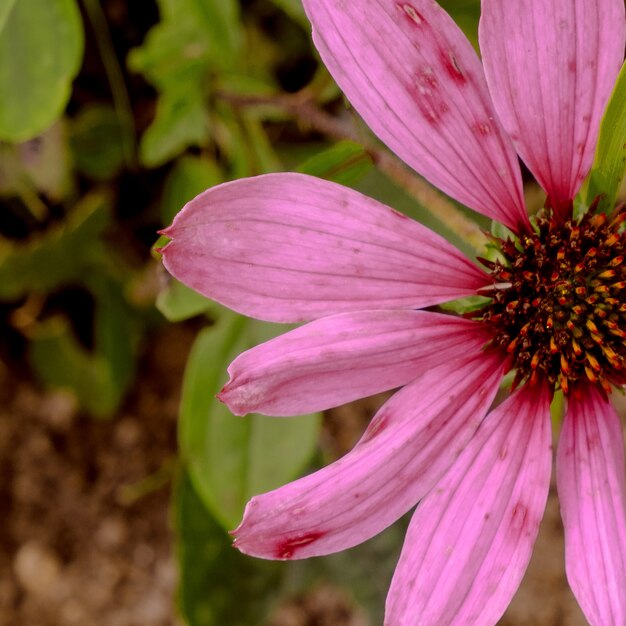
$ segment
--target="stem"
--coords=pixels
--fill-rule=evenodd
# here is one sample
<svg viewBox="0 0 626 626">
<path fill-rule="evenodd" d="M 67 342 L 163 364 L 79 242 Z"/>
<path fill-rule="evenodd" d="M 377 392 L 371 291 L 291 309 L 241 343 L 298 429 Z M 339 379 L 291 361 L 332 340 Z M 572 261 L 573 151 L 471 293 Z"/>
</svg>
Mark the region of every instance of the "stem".
<svg viewBox="0 0 626 626">
<path fill-rule="evenodd" d="M 29 211 L 34 218 L 40 222 L 44 221 L 48 215 L 48 208 L 44 202 L 39 197 L 36 192 L 29 183 L 19 178 L 15 183 L 15 189 L 19 197 L 24 205 Z"/>
<path fill-rule="evenodd" d="M 137 169 L 137 149 L 135 139 L 136 133 L 132 109 L 123 74 L 113 46 L 107 22 L 99 0 L 83 0 L 85 11 L 91 23 L 107 78 L 111 89 L 115 111 L 122 131 L 121 136 L 124 158 L 127 168 L 131 170 Z"/>
<path fill-rule="evenodd" d="M 371 158 L 376 166 L 392 180 L 400 186 L 440 222 L 470 245 L 478 253 L 483 253 L 488 240 L 478 225 L 470 219 L 452 202 L 420 176 L 414 173 L 401 161 L 387 149 L 360 135 L 352 125 L 347 125 L 319 108 L 304 90 L 295 94 L 279 94 L 271 96 L 251 96 L 221 92 L 219 96 L 235 106 L 251 107 L 273 105 L 293 114 L 298 121 L 335 140 L 350 140 L 360 144 Z"/>
</svg>

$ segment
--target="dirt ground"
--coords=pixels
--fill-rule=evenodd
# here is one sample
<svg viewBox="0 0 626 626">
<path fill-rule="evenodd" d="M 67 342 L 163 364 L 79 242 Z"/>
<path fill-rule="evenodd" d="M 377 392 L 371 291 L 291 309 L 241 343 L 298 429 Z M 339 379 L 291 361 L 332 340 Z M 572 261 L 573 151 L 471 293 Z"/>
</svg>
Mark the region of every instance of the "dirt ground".
<svg viewBox="0 0 626 626">
<path fill-rule="evenodd" d="M 4 516 L 0 540 L 0 626 L 175 626 L 173 603 L 176 575 L 168 513 L 169 490 L 174 469 L 176 415 L 183 368 L 195 332 L 192 326 L 167 326 L 149 345 L 140 368 L 141 377 L 119 415 L 112 422 L 98 422 L 79 414 L 70 397 L 62 393 L 46 393 L 0 366 L 0 509 Z M 562 531 L 556 498 L 552 493 L 533 560 L 523 584 L 501 624 L 508 626 L 582 626 L 586 623 L 565 583 Z M 273 626 L 368 626 L 368 622 L 345 593 L 322 585 L 305 597 L 294 598 L 279 609 L 271 622 Z M 338 451 L 346 447 L 374 409 L 367 401 L 334 411 L 328 420 L 325 436 L 334 440 Z"/>
<path fill-rule="evenodd" d="M 79 415 L 70 396 L 60 393 L 44 393 L 27 382 L 15 380 L 8 370 L 0 370 L 0 460 L 2 476 L 0 499 L 4 518 L 0 546 L 0 626 L 131 626 L 163 626 L 175 623 L 171 617 L 176 572 L 172 555 L 168 511 L 169 487 L 175 460 L 175 426 L 182 367 L 194 336 L 182 327 L 169 327 L 151 346 L 141 366 L 142 377 L 119 415 L 112 422 L 101 422 Z"/>
</svg>

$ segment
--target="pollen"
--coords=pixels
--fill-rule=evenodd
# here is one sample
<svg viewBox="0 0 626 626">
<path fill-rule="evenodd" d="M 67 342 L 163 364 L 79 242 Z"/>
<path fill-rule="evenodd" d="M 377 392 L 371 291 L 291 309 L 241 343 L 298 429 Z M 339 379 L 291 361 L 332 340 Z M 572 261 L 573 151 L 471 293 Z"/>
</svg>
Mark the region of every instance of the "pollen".
<svg viewBox="0 0 626 626">
<path fill-rule="evenodd" d="M 486 349 L 498 349 L 508 354 L 511 368 L 515 370 L 514 387 L 526 382 L 533 383 L 542 380 L 567 394 L 576 389 L 578 383 L 592 384 L 605 391 L 626 383 L 626 310 L 624 303 L 626 292 L 626 234 L 622 225 L 626 219 L 625 208 L 618 208 L 613 216 L 595 212 L 593 207 L 579 220 L 559 220 L 547 210 L 534 217 L 534 231 L 515 240 L 495 239 L 502 255 L 498 261 L 481 261 L 490 271 L 493 281 L 490 303 L 470 315 L 490 326 L 493 336 Z"/>
</svg>

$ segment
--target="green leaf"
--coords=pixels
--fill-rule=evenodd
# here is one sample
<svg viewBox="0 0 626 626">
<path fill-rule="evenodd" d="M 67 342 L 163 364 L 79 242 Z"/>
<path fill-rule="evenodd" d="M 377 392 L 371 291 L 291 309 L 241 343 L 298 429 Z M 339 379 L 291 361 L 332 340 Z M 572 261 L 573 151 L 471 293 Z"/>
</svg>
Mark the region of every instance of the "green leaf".
<svg viewBox="0 0 626 626">
<path fill-rule="evenodd" d="M 590 173 L 581 192 L 588 206 L 593 202 L 596 197 L 601 196 L 599 207 L 599 211 L 610 211 L 614 207 L 616 196 L 626 168 L 626 63 L 621 70 L 601 123 L 599 138 L 593 165 Z"/>
<path fill-rule="evenodd" d="M 16 142 L 27 140 L 46 130 L 61 114 L 69 98 L 72 80 L 79 70 L 83 52 L 83 33 L 80 13 L 75 0 L 20 0 L 8 8 L 4 6 L 0 11 L 0 26 L 5 12 L 4 26 L 0 31 L 0 131 L 0 139 Z"/>
<path fill-rule="evenodd" d="M 298 167 L 297 171 L 333 181 L 347 186 L 351 186 L 363 177 L 372 167 L 372 160 L 359 144 L 349 141 L 342 141 L 308 159 Z"/>
<path fill-rule="evenodd" d="M 140 158 L 143 165 L 150 168 L 162 165 L 176 156 L 189 146 L 206 144 L 209 137 L 209 129 L 203 95 L 191 85 L 188 92 L 165 92 L 158 101 L 156 116 L 153 122 L 143 135 L 140 142 Z"/>
<path fill-rule="evenodd" d="M 160 92 L 155 119 L 142 138 L 140 148 L 140 157 L 144 165 L 154 168 L 173 158 L 189 146 L 205 144 L 209 138 L 207 103 L 211 75 L 214 71 L 227 69 L 235 65 L 239 53 L 241 36 L 236 0 L 160 0 L 161 20 L 149 33 L 143 45 L 131 51 L 128 58 L 129 66 L 133 71 L 141 72 Z"/>
<path fill-rule="evenodd" d="M 235 65 L 241 42 L 239 4 L 238 0 L 197 0 L 199 12 L 203 19 L 203 24 L 207 33 L 207 37 L 210 48 L 209 52 L 212 64 L 222 69 L 227 69 Z"/>
<path fill-rule="evenodd" d="M 0 34 L 3 28 L 16 0 L 0 0 Z"/>
<path fill-rule="evenodd" d="M 168 286 L 159 293 L 156 300 L 156 307 L 164 316 L 169 322 L 177 322 L 185 320 L 203 313 L 211 309 L 214 303 L 178 281 L 172 278 L 169 282 Z"/>
<path fill-rule="evenodd" d="M 180 416 L 179 441 L 183 459 L 186 464 L 195 487 L 205 503 L 224 527 L 228 529 L 234 528 L 240 519 L 245 504 L 251 496 L 274 488 L 294 478 L 308 463 L 316 447 L 320 423 L 319 414 L 285 419 L 251 414 L 244 418 L 234 416 L 214 397 L 225 381 L 227 364 L 239 353 L 266 338 L 263 333 L 267 334 L 273 327 L 251 321 L 227 312 L 216 325 L 201 332 L 197 339 L 188 361 L 184 382 Z"/>
<path fill-rule="evenodd" d="M 205 507 L 188 476 L 183 473 L 176 487 L 173 500 L 173 514 L 177 543 L 177 552 L 179 568 L 179 583 L 177 597 L 179 610 L 188 626 L 247 626 L 261 623 L 266 612 L 269 599 L 280 582 L 281 572 L 285 572 L 285 565 L 246 557 L 232 548 L 231 541 L 225 532 Z"/>
<path fill-rule="evenodd" d="M 91 195 L 85 197 L 69 216 L 64 224 L 53 229 L 44 235 L 25 244 L 21 244 L 0 240 L 0 300 L 10 300 L 20 298 L 31 292 L 45 293 L 63 284 L 74 282 L 82 282 L 87 267 L 104 256 L 104 248 L 100 241 L 100 237 L 109 220 L 108 206 L 104 198 L 98 195 Z"/>
<path fill-rule="evenodd" d="M 241 35 L 236 0 L 158 0 L 162 20 L 150 30 L 142 46 L 131 51 L 128 62 L 132 70 L 144 73 L 149 80 L 162 91 L 170 89 L 175 91 L 180 80 L 202 80 L 210 69 L 228 69 L 234 65 L 239 51 Z"/>
</svg>

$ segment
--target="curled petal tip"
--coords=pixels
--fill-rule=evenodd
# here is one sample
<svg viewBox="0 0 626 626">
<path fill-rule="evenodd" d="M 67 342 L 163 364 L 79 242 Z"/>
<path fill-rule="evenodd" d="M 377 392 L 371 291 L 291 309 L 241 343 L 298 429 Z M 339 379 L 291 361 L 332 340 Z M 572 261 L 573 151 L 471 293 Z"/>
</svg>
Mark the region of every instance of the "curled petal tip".
<svg viewBox="0 0 626 626">
<path fill-rule="evenodd" d="M 171 225 L 167 227 L 159 230 L 157 232 L 159 235 L 166 236 L 171 238 L 173 229 L 173 225 Z"/>
<path fill-rule="evenodd" d="M 231 376 L 228 381 L 224 384 L 220 390 L 215 396 L 222 402 L 226 403 L 227 397 L 232 391 L 233 387 L 233 380 Z"/>
<path fill-rule="evenodd" d="M 219 401 L 226 405 L 233 414 L 239 416 L 246 416 L 250 411 L 245 408 L 242 403 L 237 401 L 237 394 L 235 393 L 236 389 L 233 388 L 233 382 L 229 381 L 215 396 Z"/>
<path fill-rule="evenodd" d="M 231 544 L 231 548 L 234 549 L 243 554 L 247 554 L 246 553 L 241 547 L 237 537 L 235 537 L 232 542 Z M 228 534 L 232 534 L 233 530 Z"/>
<path fill-rule="evenodd" d="M 163 256 L 164 256 L 170 246 L 173 243 L 171 239 L 170 241 L 168 241 L 162 245 L 155 245 L 153 246 L 153 250 L 157 253 Z M 154 243 L 160 243 L 160 240 L 158 240 L 158 241 Z M 163 231 L 158 231 L 161 232 Z"/>
<path fill-rule="evenodd" d="M 263 388 L 259 385 L 242 384 L 240 380 L 236 378 L 231 378 L 215 396 L 218 400 L 227 406 L 230 412 L 241 417 L 255 411 L 259 408 L 259 402 L 263 395 Z"/>
</svg>

